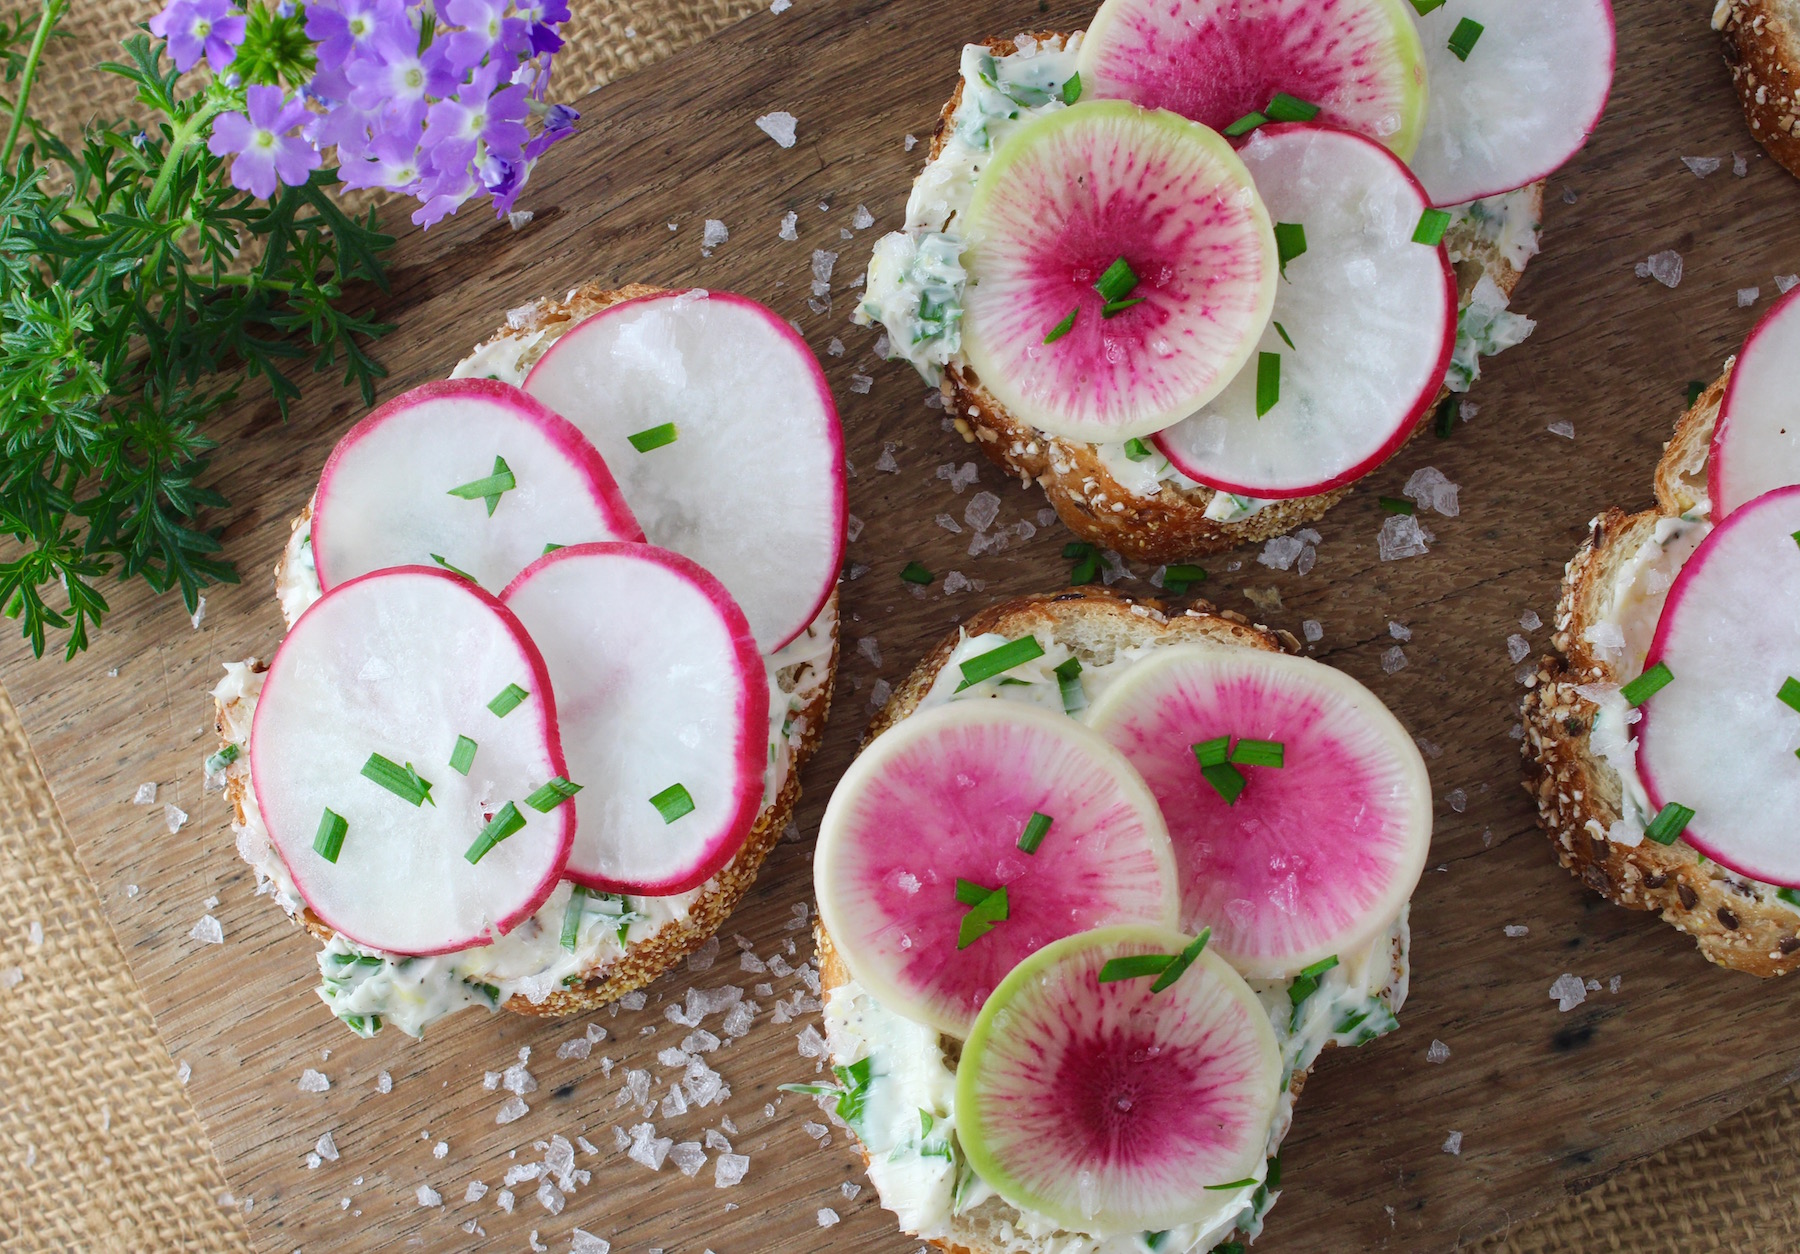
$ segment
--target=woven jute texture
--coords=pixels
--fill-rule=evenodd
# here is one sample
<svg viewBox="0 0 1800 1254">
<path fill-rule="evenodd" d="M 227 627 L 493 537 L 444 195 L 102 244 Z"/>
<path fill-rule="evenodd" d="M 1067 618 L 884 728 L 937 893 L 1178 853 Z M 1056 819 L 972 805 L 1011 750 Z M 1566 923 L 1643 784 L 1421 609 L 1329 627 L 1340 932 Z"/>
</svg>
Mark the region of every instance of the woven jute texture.
<svg viewBox="0 0 1800 1254">
<path fill-rule="evenodd" d="M 76 856 L 9 701 L 0 693 L 0 1251 L 248 1250 L 248 1238 L 207 1139 Z M 1701 1254 L 1770 1254 L 1800 1250 L 1800 1171 L 1792 1148 L 1800 1142 L 1800 1093 L 1788 1089 L 1482 1245 L 1482 1254 Z M 669 55 L 762 7 L 760 0 L 573 0 L 569 44 L 557 58 L 554 98 L 567 100 Z M 92 67 L 116 55 L 117 41 L 159 6 L 139 0 L 77 0 L 67 37 L 53 46 L 33 101 L 34 112 L 67 135 L 87 120 L 131 112 L 130 91 Z"/>
</svg>

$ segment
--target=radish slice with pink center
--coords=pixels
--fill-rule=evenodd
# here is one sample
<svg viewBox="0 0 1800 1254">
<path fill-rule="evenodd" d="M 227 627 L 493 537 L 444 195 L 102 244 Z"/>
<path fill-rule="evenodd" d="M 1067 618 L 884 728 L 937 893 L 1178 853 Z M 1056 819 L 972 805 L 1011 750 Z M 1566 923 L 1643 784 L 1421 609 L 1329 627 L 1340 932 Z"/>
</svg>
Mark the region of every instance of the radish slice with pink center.
<svg viewBox="0 0 1800 1254">
<path fill-rule="evenodd" d="M 1268 1014 L 1244 979 L 1208 949 L 1163 991 L 1153 993 L 1154 976 L 1100 981 L 1109 960 L 1181 953 L 1191 938 L 1160 928 L 1112 927 L 1068 937 L 1026 958 L 990 997 L 963 1048 L 957 1071 L 957 1136 L 976 1172 L 1006 1200 L 1027 1213 L 1045 1215 L 1067 1229 L 1102 1237 L 1157 1231 L 1226 1218 L 1244 1206 L 1245 1190 L 1215 1187 L 1261 1177 L 1281 1085 L 1282 1062 Z"/>
<path fill-rule="evenodd" d="M 1730 870 L 1777 886 L 1800 887 L 1800 837 L 1793 818 L 1800 810 L 1800 714 L 1778 694 L 1800 674 L 1800 485 L 1775 489 L 1740 507 L 1708 535 L 1684 565 L 1666 600 L 1648 658 L 1667 665 L 1674 678 L 1640 706 L 1638 765 L 1654 812 L 1672 803 L 1694 811 L 1683 835 L 1689 844 Z"/>
<path fill-rule="evenodd" d="M 559 722 L 573 780 L 584 786 L 573 802 L 579 822 L 565 877 L 599 890 L 653 895 L 682 893 L 708 880 L 739 851 L 761 808 L 769 718 L 768 675 L 744 615 L 721 583 L 696 563 L 667 550 L 641 544 L 590 544 L 558 550 L 530 566 L 503 594 L 542 650 L 557 697 Z M 693 809 L 669 820 L 652 799 L 679 785 Z"/>
<path fill-rule="evenodd" d="M 1429 780 L 1422 759 L 1404 728 L 1373 694 L 1348 676 L 1317 662 L 1272 652 L 1181 646 L 1158 651 L 1130 667 L 1092 706 L 1088 722 L 1139 769 L 1168 818 L 1182 887 L 1181 928 L 1213 928 L 1212 948 L 1250 978 L 1285 978 L 1324 958 L 1364 949 L 1393 923 L 1418 881 L 1428 853 L 1432 823 Z M 1192 746 L 1223 737 L 1279 742 L 1283 766 L 1240 765 L 1246 784 L 1233 804 L 1204 777 Z"/>
<path fill-rule="evenodd" d="M 1080 103 L 1027 122 L 1010 136 L 983 173 L 965 218 L 963 349 L 982 382 L 1014 416 L 1054 435 L 1102 442 L 1145 436 L 1180 419 L 1216 395 L 1243 365 L 1267 321 L 1274 296 L 1276 253 L 1268 217 L 1241 161 L 1218 134 L 1167 112 L 1147 112 L 1123 101 Z M 1137 280 L 1123 299 L 1140 303 L 1112 310 L 1096 286 L 1121 258 Z"/>
<path fill-rule="evenodd" d="M 1612 82 L 1615 53 L 1614 21 L 1609 0 L 1451 0 L 1417 18 L 1429 82 L 1429 101 L 1419 143 L 1409 162 L 1437 205 L 1454 205 L 1516 189 L 1553 173 L 1583 146 L 1601 118 Z"/>
<path fill-rule="evenodd" d="M 1360 478 L 1397 451 L 1437 395 L 1456 342 L 1457 283 L 1444 248 L 1412 241 L 1428 198 L 1404 165 L 1378 144 L 1348 132 L 1308 125 L 1263 128 L 1240 150 L 1274 221 L 1305 229 L 1305 251 L 1289 260 L 1255 359 L 1207 406 L 1154 438 L 1176 469 L 1202 483 L 1231 493 L 1273 499 L 1316 494 Z M 1270 353 L 1280 360 L 1276 403 L 1258 418 L 1259 361 Z"/>
<path fill-rule="evenodd" d="M 343 436 L 327 460 L 313 504 L 312 545 L 321 587 L 327 591 L 357 576 L 398 565 L 433 565 L 434 555 L 495 593 L 550 545 L 643 536 L 599 452 L 574 426 L 514 386 L 491 380 L 464 379 L 430 382 L 381 405 Z M 495 476 L 499 457 L 517 485 L 498 494 L 491 511 L 485 499 L 454 496 L 452 490 Z"/>
<path fill-rule="evenodd" d="M 837 579 L 844 545 L 845 497 L 842 433 L 828 384 L 805 342 L 772 310 L 738 295 L 692 291 L 643 297 L 610 306 L 562 335 L 534 366 L 524 389 L 570 420 L 597 446 L 619 481 L 650 542 L 682 553 L 715 574 L 741 606 L 764 653 L 776 652 L 816 618 Z"/>
<path fill-rule="evenodd" d="M 1779 301 L 1753 329 L 1738 358 L 1723 397 L 1708 460 L 1708 490 L 1713 521 L 1720 521 L 1744 503 L 1774 488 L 1800 483 L 1800 291 L 1791 292 Z"/>
<path fill-rule="evenodd" d="M 404 567 L 347 580 L 315 602 L 289 631 L 270 664 L 253 717 L 250 750 L 252 785 L 269 834 L 305 901 L 322 923 L 360 945 L 394 954 L 430 955 L 472 948 L 507 932 L 542 906 L 561 876 L 574 833 L 575 815 L 566 804 L 542 814 L 524 800 L 551 779 L 567 776 L 549 678 L 538 650 L 511 610 L 467 580 L 432 569 Z M 415 804 L 362 774 L 374 753 L 415 772 L 430 785 L 429 800 Z M 464 856 L 509 801 L 524 824 L 472 864 Z M 348 824 L 334 863 L 313 847 L 327 809 Z M 466 776 L 450 766 L 461 735 L 478 745 Z M 514 685 L 528 694 L 502 717 L 489 704 Z"/>
<path fill-rule="evenodd" d="M 1413 153 L 1425 115 L 1427 86 L 1421 45 L 1406 0 L 1104 0 L 1088 27 L 1076 59 L 1085 98 L 1129 100 L 1144 107 L 1170 110 L 1221 132 L 1245 116 L 1265 110 L 1278 92 L 1319 107 L 1319 121 L 1351 129 L 1382 142 L 1403 158 Z"/>
<path fill-rule="evenodd" d="M 1068 716 L 1012 702 L 971 700 L 920 711 L 881 735 L 850 765 L 827 806 L 814 858 L 819 917 L 856 978 L 884 1005 L 957 1036 L 966 1035 L 985 999 L 1021 958 L 1052 941 L 1099 925 L 1122 922 L 1174 923 L 1177 898 L 1175 868 L 1163 820 L 1142 780 L 1118 752 Z M 959 950 L 959 934 L 971 906 L 957 897 L 958 880 L 1007 893 L 1007 917 Z M 1033 854 L 1018 847 L 1033 814 L 1047 815 L 1052 823 Z"/>
</svg>

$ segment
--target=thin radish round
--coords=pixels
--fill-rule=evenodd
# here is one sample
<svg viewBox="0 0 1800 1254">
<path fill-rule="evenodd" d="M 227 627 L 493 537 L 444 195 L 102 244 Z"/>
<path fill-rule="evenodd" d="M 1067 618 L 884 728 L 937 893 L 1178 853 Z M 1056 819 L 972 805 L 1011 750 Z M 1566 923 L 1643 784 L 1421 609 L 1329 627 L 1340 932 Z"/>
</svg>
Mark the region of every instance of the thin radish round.
<svg viewBox="0 0 1800 1254">
<path fill-rule="evenodd" d="M 441 565 L 469 575 L 495 593 L 550 545 L 643 537 L 598 450 L 571 424 L 514 386 L 491 380 L 433 381 L 388 401 L 354 426 L 337 444 L 326 464 L 313 502 L 312 545 L 321 587 L 326 590 L 371 571 L 404 565 Z M 485 497 L 473 494 L 484 484 L 496 490 Z"/>
<path fill-rule="evenodd" d="M 1675 805 L 1693 811 L 1683 833 L 1688 843 L 1728 869 L 1776 885 L 1800 888 L 1800 841 L 1793 818 L 1800 810 L 1800 714 L 1792 704 L 1800 658 L 1800 485 L 1775 489 L 1734 510 L 1694 551 L 1670 589 L 1648 657 L 1667 666 L 1673 678 L 1640 706 L 1638 763 L 1653 810 Z"/>
<path fill-rule="evenodd" d="M 1303 232 L 1304 251 L 1290 257 L 1255 357 L 1209 405 L 1154 438 L 1176 469 L 1202 483 L 1231 493 L 1274 499 L 1316 494 L 1358 479 L 1399 449 L 1440 389 L 1454 347 L 1457 321 L 1456 279 L 1442 244 L 1422 245 L 1412 239 L 1429 200 L 1404 165 L 1380 145 L 1352 133 L 1308 124 L 1259 129 L 1239 152 L 1281 233 Z M 1270 356 L 1279 362 L 1272 399 L 1263 384 Z"/>
<path fill-rule="evenodd" d="M 252 785 L 269 834 L 307 904 L 322 923 L 361 945 L 394 954 L 431 955 L 485 945 L 536 911 L 559 880 L 574 836 L 575 813 L 565 804 L 540 813 L 525 800 L 552 780 L 567 777 L 548 674 L 537 648 L 511 610 L 462 578 L 432 568 L 403 567 L 349 579 L 312 604 L 287 634 L 270 665 L 253 719 L 250 747 Z M 452 766 L 464 736 L 476 745 L 464 773 Z M 499 840 L 473 862 L 468 859 L 486 837 Z M 333 815 L 344 824 L 332 856 Z"/>
<path fill-rule="evenodd" d="M 1449 0 L 1418 18 L 1429 83 L 1429 101 L 1422 133 L 1410 163 L 1436 205 L 1455 205 L 1518 188 L 1553 173 L 1581 148 L 1600 120 L 1613 81 L 1615 32 L 1610 0 Z"/>
<path fill-rule="evenodd" d="M 1752 331 L 1738 357 L 1721 404 L 1708 459 L 1708 485 L 1712 520 L 1719 521 L 1743 504 L 1771 489 L 1800 483 L 1800 289 L 1780 299 Z"/>
<path fill-rule="evenodd" d="M 1429 782 L 1421 756 L 1403 727 L 1372 693 L 1341 672 L 1311 660 L 1270 652 L 1177 645 L 1135 663 L 1091 707 L 1088 722 L 1138 768 L 1168 818 L 1182 889 L 1182 929 L 1213 928 L 1212 948 L 1251 978 L 1286 978 L 1320 959 L 1359 950 L 1390 926 L 1416 885 L 1429 849 L 1432 821 Z M 1225 736 L 1240 763 L 1202 771 L 1203 746 Z M 1282 765 L 1262 765 L 1242 741 L 1279 744 Z"/>
<path fill-rule="evenodd" d="M 960 701 L 916 713 L 875 739 L 846 771 L 827 806 L 813 862 L 820 918 L 855 977 L 888 1007 L 958 1036 L 965 1035 L 988 995 L 1021 958 L 1053 940 L 1105 923 L 1174 923 L 1177 898 L 1175 868 L 1163 819 L 1143 782 L 1119 753 L 1071 718 L 1014 702 Z M 1019 847 L 1036 813 L 1051 820 L 1032 853 Z M 999 890 L 1006 896 L 978 903 L 974 896 Z M 1004 901 L 1004 919 L 982 923 Z"/>
<path fill-rule="evenodd" d="M 1166 112 L 1149 112 L 1121 100 L 1076 104 L 1026 123 L 1010 136 L 982 175 L 966 217 L 964 352 L 982 382 L 1014 416 L 1056 436 L 1103 441 L 1145 436 L 1189 414 L 1222 390 L 1250 354 L 1275 298 L 1276 254 L 1269 219 L 1242 163 L 1217 133 Z"/>
<path fill-rule="evenodd" d="M 1066 1229 L 1102 1237 L 1152 1232 L 1224 1218 L 1244 1206 L 1244 1189 L 1216 1188 L 1261 1177 L 1282 1080 L 1282 1061 L 1268 1015 L 1245 980 L 1208 950 L 1158 992 L 1153 975 L 1102 980 L 1109 961 L 1180 955 L 1192 938 L 1162 928 L 1108 927 L 1068 937 L 1025 958 L 988 999 L 961 1053 L 956 1080 L 957 1135 L 974 1170 L 1010 1203 L 1028 1213 L 1045 1215 Z"/>
<path fill-rule="evenodd" d="M 708 880 L 741 849 L 761 807 L 769 718 L 768 676 L 743 613 L 720 582 L 690 559 L 647 544 L 586 544 L 552 552 L 525 570 L 502 595 L 541 647 L 557 697 L 558 720 L 573 779 L 584 786 L 573 802 L 580 822 L 565 876 L 594 889 L 650 895 L 682 893 Z"/>
<path fill-rule="evenodd" d="M 827 382 L 805 342 L 770 309 L 738 295 L 696 291 L 645 296 L 606 308 L 562 335 L 530 371 L 524 389 L 578 426 L 604 455 L 651 542 L 684 554 L 718 576 L 741 606 L 765 654 L 790 643 L 818 615 L 837 579 L 844 545 L 845 495 L 842 432 Z"/>
<path fill-rule="evenodd" d="M 1404 0 L 1105 0 L 1089 25 L 1076 59 L 1085 98 L 1126 99 L 1147 108 L 1166 109 L 1221 131 L 1249 115 L 1263 113 L 1279 93 L 1320 108 L 1319 121 L 1351 129 L 1382 142 L 1405 159 L 1415 148 L 1426 111 L 1426 77 L 1420 40 Z"/>
</svg>

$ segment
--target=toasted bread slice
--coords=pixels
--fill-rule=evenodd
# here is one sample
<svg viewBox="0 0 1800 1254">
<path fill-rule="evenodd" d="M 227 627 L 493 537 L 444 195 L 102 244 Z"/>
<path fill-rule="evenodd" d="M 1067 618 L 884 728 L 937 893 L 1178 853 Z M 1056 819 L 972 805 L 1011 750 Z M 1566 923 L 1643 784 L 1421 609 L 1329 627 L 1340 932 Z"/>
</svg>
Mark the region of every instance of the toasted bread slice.
<svg viewBox="0 0 1800 1254">
<path fill-rule="evenodd" d="M 1038 482 L 1065 525 L 1083 539 L 1134 560 L 1163 563 L 1176 562 L 1272 538 L 1316 520 L 1351 491 L 1350 486 L 1279 501 L 1237 521 L 1221 522 L 1205 516 L 1216 490 L 1206 487 L 1184 488 L 1165 482 L 1155 496 L 1139 496 L 1122 486 L 1104 465 L 1091 444 L 1049 436 L 1012 417 L 966 365 L 952 364 L 945 369 L 943 390 L 958 432 L 996 464 L 1025 483 Z M 1446 233 L 1446 244 L 1456 258 L 1460 305 L 1466 306 L 1479 280 L 1486 275 L 1509 299 L 1523 273 L 1491 242 L 1460 220 Z M 949 138 L 962 93 L 961 80 L 941 112 L 928 152 L 935 159 Z M 997 57 L 1017 51 L 1015 39 L 993 38 L 983 42 Z M 1541 221 L 1543 182 L 1531 186 L 1533 219 Z M 1443 389 L 1413 432 L 1425 428 L 1449 389 Z M 1031 36 L 1041 42 L 1068 38 L 1059 32 L 1038 32 Z"/>
<path fill-rule="evenodd" d="M 1800 11 L 1788 0 L 1717 0 L 1712 16 L 1712 26 L 1723 35 L 1725 59 L 1752 135 L 1779 164 L 1800 176 Z"/>
</svg>

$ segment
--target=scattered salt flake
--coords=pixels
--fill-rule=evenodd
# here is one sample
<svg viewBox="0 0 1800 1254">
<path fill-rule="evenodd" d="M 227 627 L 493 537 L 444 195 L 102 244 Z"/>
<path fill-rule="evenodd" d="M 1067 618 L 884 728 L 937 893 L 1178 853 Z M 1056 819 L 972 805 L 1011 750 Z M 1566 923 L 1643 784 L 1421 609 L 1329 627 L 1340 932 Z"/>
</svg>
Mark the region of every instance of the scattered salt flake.
<svg viewBox="0 0 1800 1254">
<path fill-rule="evenodd" d="M 340 1155 L 331 1132 L 327 1131 L 319 1137 L 314 1148 L 314 1152 L 321 1160 L 334 1162 L 339 1161 Z"/>
<path fill-rule="evenodd" d="M 885 679 L 877 679 L 871 688 L 869 704 L 869 709 L 878 709 L 886 704 L 891 694 L 891 684 Z"/>
<path fill-rule="evenodd" d="M 1599 992 L 1602 986 L 1598 980 L 1591 977 L 1585 980 L 1585 987 L 1588 992 Z"/>
<path fill-rule="evenodd" d="M 1309 619 L 1302 622 L 1302 629 L 1304 637 L 1309 643 L 1316 643 L 1322 639 L 1323 633 L 1322 625 L 1319 621 Z"/>
<path fill-rule="evenodd" d="M 573 1230 L 570 1254 L 609 1254 L 611 1247 L 609 1241 L 578 1228 Z"/>
<path fill-rule="evenodd" d="M 898 446 L 892 442 L 885 442 L 882 451 L 875 464 L 875 469 L 883 473 L 895 474 L 899 473 L 900 468 L 894 456 L 894 451 Z"/>
<path fill-rule="evenodd" d="M 446 1157 L 449 1149 L 447 1142 L 443 1141 L 438 1141 L 433 1147 L 433 1157 L 440 1160 Z"/>
<path fill-rule="evenodd" d="M 846 347 L 843 341 L 839 338 L 834 336 L 829 341 L 827 347 L 827 354 L 833 357 L 842 357 L 846 351 Z"/>
<path fill-rule="evenodd" d="M 708 1160 L 704 1149 L 699 1142 L 688 1141 L 675 1144 L 670 1151 L 669 1159 L 680 1171 L 684 1177 L 695 1177 Z"/>
<path fill-rule="evenodd" d="M 1760 296 L 1760 288 L 1753 286 L 1738 289 L 1736 295 L 1737 307 L 1746 308 L 1754 305 Z"/>
<path fill-rule="evenodd" d="M 714 248 L 729 239 L 729 230 L 721 220 L 707 218 L 704 222 L 702 245 L 703 256 L 711 256 Z"/>
<path fill-rule="evenodd" d="M 709 937 L 697 950 L 688 955 L 687 962 L 690 972 L 702 973 L 710 969 L 716 961 L 720 947 L 719 938 L 715 935 Z"/>
<path fill-rule="evenodd" d="M 560 1043 L 557 1052 L 558 1060 L 577 1059 L 586 1059 L 590 1054 L 593 1042 L 585 1037 L 579 1037 Z"/>
<path fill-rule="evenodd" d="M 41 921 L 33 920 L 28 924 L 27 933 L 28 943 L 34 947 L 41 946 L 44 941 L 44 932 Z M 208 908 L 217 904 L 217 898 L 211 898 Z"/>
<path fill-rule="evenodd" d="M 148 782 L 139 785 L 133 796 L 133 804 L 143 806 L 154 805 L 158 785 L 154 782 Z"/>
<path fill-rule="evenodd" d="M 1514 665 L 1522 662 L 1531 652 L 1531 646 L 1529 640 L 1521 634 L 1513 633 L 1508 636 L 1506 642 L 1509 659 Z"/>
<path fill-rule="evenodd" d="M 1550 433 L 1566 439 L 1573 440 L 1575 436 L 1574 424 L 1568 420 L 1559 420 L 1548 425 L 1547 429 Z"/>
<path fill-rule="evenodd" d="M 1559 1011 L 1566 1012 L 1581 1004 L 1586 999 L 1587 989 L 1585 984 L 1580 978 L 1565 972 L 1551 985 L 1548 994 L 1550 998 L 1557 1001 Z"/>
<path fill-rule="evenodd" d="M 1503 931 L 1504 935 L 1510 938 L 1517 938 L 1522 937 L 1528 934 L 1530 930 L 1528 925 L 1516 924 L 1511 924 L 1503 926 Z"/>
<path fill-rule="evenodd" d="M 1001 503 L 1000 498 L 990 491 L 983 490 L 973 496 L 964 511 L 964 522 L 977 531 L 986 531 L 997 518 Z"/>
<path fill-rule="evenodd" d="M 1412 500 L 1422 509 L 1431 509 L 1443 516 L 1454 517 L 1459 514 L 1459 485 L 1451 481 L 1437 468 L 1428 466 L 1415 471 L 1409 478 L 1402 489 L 1402 495 Z"/>
<path fill-rule="evenodd" d="M 802 1130 L 814 1140 L 823 1142 L 829 1138 L 829 1127 L 825 1124 L 811 1120 L 803 1121 Z"/>
<path fill-rule="evenodd" d="M 178 1064 L 176 1071 L 178 1082 L 183 1085 L 186 1085 L 191 1077 L 192 1071 L 191 1064 L 184 1060 Z"/>
<path fill-rule="evenodd" d="M 827 1228 L 836 1225 L 841 1221 L 836 1211 L 830 1208 L 820 1208 L 817 1213 L 817 1223 L 822 1228 Z"/>
<path fill-rule="evenodd" d="M 1381 654 L 1380 663 L 1383 670 L 1389 674 L 1393 674 L 1405 668 L 1407 664 L 1407 658 L 1402 647 L 1397 644 L 1387 649 Z"/>
<path fill-rule="evenodd" d="M 673 1144 L 672 1138 L 656 1138 L 654 1124 L 642 1123 L 633 1126 L 630 1131 L 631 1139 L 628 1157 L 653 1171 L 659 1171 L 667 1157 Z"/>
<path fill-rule="evenodd" d="M 523 1098 L 515 1094 L 508 1097 L 497 1112 L 495 1121 L 497 1125 L 503 1125 L 517 1120 L 527 1113 L 530 1108 Z"/>
<path fill-rule="evenodd" d="M 1388 626 L 1389 635 L 1394 639 L 1403 642 L 1409 642 L 1412 638 L 1413 634 L 1410 628 L 1405 625 L 1395 621 L 1389 621 Z"/>
<path fill-rule="evenodd" d="M 489 1186 L 484 1182 L 477 1180 L 469 1183 L 466 1188 L 464 1198 L 465 1202 L 479 1201 L 489 1190 Z"/>
<path fill-rule="evenodd" d="M 792 148 L 796 141 L 797 118 L 792 113 L 784 111 L 776 111 L 757 117 L 755 125 L 776 142 L 782 148 Z"/>
<path fill-rule="evenodd" d="M 864 204 L 858 204 L 853 212 L 851 223 L 853 228 L 860 231 L 873 225 L 875 218 Z"/>
<path fill-rule="evenodd" d="M 1433 1039 L 1429 1044 L 1426 1054 L 1427 1061 L 1436 1064 L 1440 1064 L 1446 1061 L 1451 1055 L 1451 1049 L 1441 1040 Z"/>
<path fill-rule="evenodd" d="M 1681 254 L 1673 250 L 1665 250 L 1635 264 L 1634 271 L 1639 278 L 1651 278 L 1671 289 L 1677 287 L 1683 276 L 1684 263 Z"/>
<path fill-rule="evenodd" d="M 1451 1155 L 1460 1156 L 1463 1142 L 1463 1133 L 1457 1130 L 1453 1130 L 1448 1133 L 1442 1147 L 1443 1152 Z"/>
<path fill-rule="evenodd" d="M 780 14 L 792 7 L 792 0 L 771 0 L 769 10 L 771 14 Z"/>
<path fill-rule="evenodd" d="M 548 1179 L 541 1181 L 536 1192 L 536 1198 L 546 1211 L 553 1216 L 561 1213 L 565 1205 L 564 1194 Z"/>
<path fill-rule="evenodd" d="M 1461 814 L 1466 810 L 1468 798 L 1465 790 L 1458 788 L 1450 791 L 1446 796 L 1446 801 L 1453 812 Z"/>
<path fill-rule="evenodd" d="M 128 899 L 136 897 L 140 890 L 139 886 L 135 884 L 127 884 L 125 892 Z"/>
<path fill-rule="evenodd" d="M 443 1205 L 441 1194 L 426 1184 L 420 1184 L 416 1191 L 417 1204 L 421 1207 L 436 1207 Z"/>
<path fill-rule="evenodd" d="M 840 1184 L 840 1191 L 847 1200 L 854 1201 L 861 1192 L 862 1186 L 854 1182 L 846 1181 Z"/>
<path fill-rule="evenodd" d="M 1286 570 L 1291 568 L 1306 546 L 1302 540 L 1293 536 L 1278 536 L 1267 541 L 1262 552 L 1258 557 L 1258 562 L 1273 569 Z"/>
<path fill-rule="evenodd" d="M 721 1130 L 708 1128 L 704 1133 L 704 1143 L 706 1148 L 725 1153 L 731 1153 L 733 1148 L 731 1143 Z"/>
<path fill-rule="evenodd" d="M 376 1088 L 379 1093 L 391 1093 L 393 1086 L 393 1081 L 390 1073 L 384 1070 L 379 1073 L 376 1082 Z"/>
<path fill-rule="evenodd" d="M 969 579 L 963 572 L 953 569 L 946 573 L 943 589 L 946 595 L 970 591 L 976 587 L 975 582 Z"/>
<path fill-rule="evenodd" d="M 207 609 L 207 599 L 202 596 L 197 599 L 196 605 L 190 617 L 193 629 L 198 630 L 205 620 Z"/>
<path fill-rule="evenodd" d="M 171 835 L 178 833 L 189 819 L 189 814 L 173 803 L 167 803 L 164 808 L 165 826 Z"/>
<path fill-rule="evenodd" d="M 791 242 L 798 240 L 797 225 L 797 213 L 790 211 L 782 217 L 778 234 L 778 238 Z"/>
<path fill-rule="evenodd" d="M 873 377 L 865 374 L 853 373 L 850 377 L 848 387 L 853 394 L 865 395 L 871 392 L 874 381 Z"/>
<path fill-rule="evenodd" d="M 211 915 L 203 915 L 190 931 L 190 937 L 207 944 L 222 944 L 224 938 L 222 926 L 218 920 Z"/>
<path fill-rule="evenodd" d="M 849 513 L 846 518 L 846 540 L 853 543 L 859 538 L 863 531 L 865 524 L 861 517 Z"/>
<path fill-rule="evenodd" d="M 1618 975 L 1611 976 L 1607 983 L 1608 992 L 1616 994 L 1620 992 L 1622 987 L 1622 976 Z"/>
<path fill-rule="evenodd" d="M 916 135 L 909 133 L 904 136 L 904 150 L 909 152 L 913 150 L 918 142 Z"/>
<path fill-rule="evenodd" d="M 715 1188 L 724 1188 L 736 1186 L 743 1180 L 747 1172 L 750 1161 L 747 1156 L 733 1153 L 724 1153 L 715 1158 Z"/>
<path fill-rule="evenodd" d="M 1774 281 L 1779 292 L 1784 295 L 1793 289 L 1796 285 L 1800 285 L 1800 274 L 1775 275 Z"/>
<path fill-rule="evenodd" d="M 1534 632 L 1543 626 L 1542 620 L 1536 611 L 1527 609 L 1520 617 L 1520 625 L 1526 632 Z"/>
<path fill-rule="evenodd" d="M 936 468 L 936 477 L 948 481 L 954 492 L 960 495 L 966 487 L 975 483 L 978 477 L 978 469 L 975 463 L 971 461 L 963 464 L 960 469 L 953 463 L 943 463 Z"/>
<path fill-rule="evenodd" d="M 534 219 L 535 213 L 530 210 L 514 210 L 507 213 L 507 220 L 510 227 L 515 232 L 527 225 Z"/>
<path fill-rule="evenodd" d="M 1380 559 L 1385 562 L 1428 554 L 1428 536 L 1414 515 L 1398 514 L 1385 518 L 1377 539 Z"/>
<path fill-rule="evenodd" d="M 1722 164 L 1722 159 L 1715 157 L 1702 157 L 1682 156 L 1681 161 L 1696 177 L 1704 178 L 1718 171 Z"/>
</svg>

